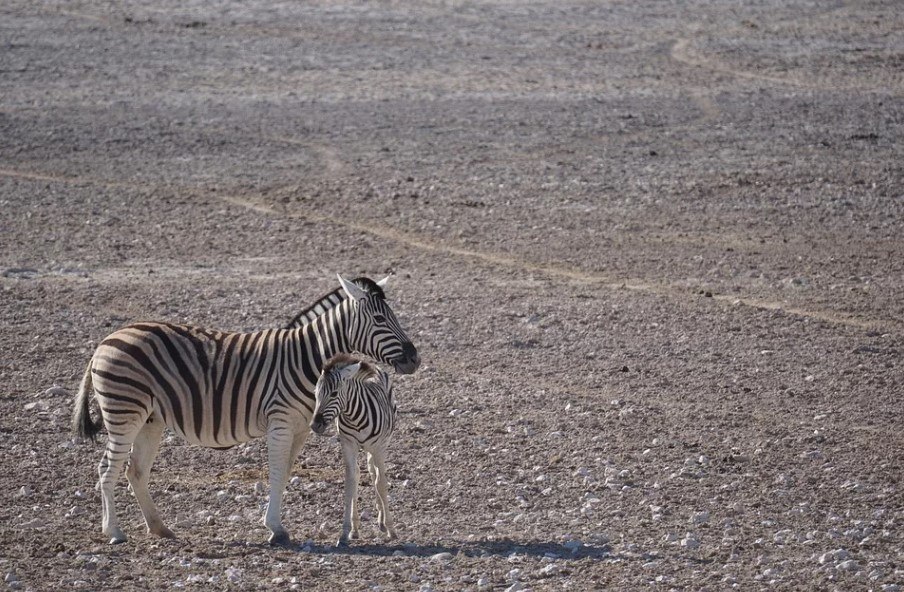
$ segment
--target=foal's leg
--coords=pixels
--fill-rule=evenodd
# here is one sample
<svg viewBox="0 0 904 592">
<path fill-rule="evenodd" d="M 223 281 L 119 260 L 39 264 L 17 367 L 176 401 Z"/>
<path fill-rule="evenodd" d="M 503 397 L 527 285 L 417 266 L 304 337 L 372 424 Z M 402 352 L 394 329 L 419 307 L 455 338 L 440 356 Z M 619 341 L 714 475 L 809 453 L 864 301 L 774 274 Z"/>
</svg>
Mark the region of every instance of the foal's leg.
<svg viewBox="0 0 904 592">
<path fill-rule="evenodd" d="M 375 482 L 375 488 L 377 493 L 378 515 L 378 523 L 380 530 L 386 534 L 389 541 L 398 538 L 390 514 L 388 504 L 388 477 L 385 466 L 385 449 L 379 445 L 371 452 L 369 461 L 373 466 L 373 471 L 376 475 Z"/>
<path fill-rule="evenodd" d="M 132 446 L 129 465 L 126 474 L 135 496 L 139 504 L 149 532 L 158 536 L 168 538 L 175 538 L 174 533 L 163 524 L 160 514 L 149 493 L 148 488 L 149 472 L 158 452 L 161 438 L 164 428 L 164 424 L 159 415 L 152 415 L 139 432 Z"/>
<path fill-rule="evenodd" d="M 337 546 L 347 546 L 352 526 L 352 515 L 356 510 L 355 499 L 357 495 L 358 475 L 358 469 L 357 454 L 358 446 L 356 441 L 343 439 L 341 441 L 345 466 L 345 482 L 344 513 L 342 531 L 340 536 L 337 542 Z"/>
</svg>

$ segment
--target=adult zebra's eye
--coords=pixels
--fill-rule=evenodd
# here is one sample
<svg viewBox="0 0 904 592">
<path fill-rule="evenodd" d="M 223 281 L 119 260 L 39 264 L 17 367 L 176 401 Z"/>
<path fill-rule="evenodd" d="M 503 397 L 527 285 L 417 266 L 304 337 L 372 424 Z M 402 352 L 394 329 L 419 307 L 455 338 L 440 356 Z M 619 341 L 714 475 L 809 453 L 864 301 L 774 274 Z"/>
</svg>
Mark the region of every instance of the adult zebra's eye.
<svg viewBox="0 0 904 592">
<path fill-rule="evenodd" d="M 377 314 L 373 315 L 373 318 L 376 323 L 378 323 L 382 324 L 386 322 L 386 319 L 384 315 L 380 314 Z"/>
</svg>

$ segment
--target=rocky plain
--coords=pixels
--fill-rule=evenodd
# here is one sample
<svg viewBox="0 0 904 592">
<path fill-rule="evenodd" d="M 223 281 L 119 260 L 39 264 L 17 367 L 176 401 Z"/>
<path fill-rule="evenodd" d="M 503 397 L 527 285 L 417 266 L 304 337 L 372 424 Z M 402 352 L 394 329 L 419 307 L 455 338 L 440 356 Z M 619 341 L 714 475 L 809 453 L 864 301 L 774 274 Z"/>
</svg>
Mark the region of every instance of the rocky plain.
<svg viewBox="0 0 904 592">
<path fill-rule="evenodd" d="M 608 1 L 185 1 L 5 0 L 0 6 L 0 571 L 9 590 L 840 590 L 898 591 L 904 584 L 904 363 L 904 12 L 897 1 L 620 2 Z M 342 455 L 334 437 L 311 437 L 295 464 L 284 507 L 293 545 L 272 549 L 261 519 L 267 500 L 266 446 L 259 440 L 225 451 L 192 447 L 168 434 L 151 476 L 151 492 L 177 540 L 149 536 L 123 477 L 116 496 L 128 543 L 110 546 L 100 530 L 100 498 L 94 488 L 102 446 L 74 440 L 69 430 L 74 392 L 97 343 L 117 328 L 137 320 L 165 320 L 239 332 L 279 326 L 336 284 L 335 273 L 390 278 L 387 297 L 424 359 L 417 374 L 396 378 L 400 425 L 389 455 L 390 499 L 401 539 L 385 542 L 376 530 L 374 495 L 365 471 L 362 483 L 363 538 L 345 549 L 334 549 L 342 514 Z"/>
</svg>

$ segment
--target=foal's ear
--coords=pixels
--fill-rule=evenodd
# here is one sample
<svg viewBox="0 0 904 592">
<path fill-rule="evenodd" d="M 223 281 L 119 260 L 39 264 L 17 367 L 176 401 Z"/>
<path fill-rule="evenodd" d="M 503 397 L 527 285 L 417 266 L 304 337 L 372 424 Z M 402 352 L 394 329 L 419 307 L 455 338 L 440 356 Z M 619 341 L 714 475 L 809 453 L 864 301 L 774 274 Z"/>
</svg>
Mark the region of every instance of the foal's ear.
<svg viewBox="0 0 904 592">
<path fill-rule="evenodd" d="M 344 279 L 341 275 L 336 274 L 343 289 L 350 299 L 360 301 L 367 298 L 367 293 L 354 283 Z"/>
<path fill-rule="evenodd" d="M 377 286 L 384 288 L 388 282 L 392 274 L 388 275 L 382 279 L 376 282 Z"/>
<path fill-rule="evenodd" d="M 348 379 L 352 377 L 357 374 L 361 366 L 360 362 L 343 367 L 340 371 L 340 375 L 342 379 Z"/>
</svg>

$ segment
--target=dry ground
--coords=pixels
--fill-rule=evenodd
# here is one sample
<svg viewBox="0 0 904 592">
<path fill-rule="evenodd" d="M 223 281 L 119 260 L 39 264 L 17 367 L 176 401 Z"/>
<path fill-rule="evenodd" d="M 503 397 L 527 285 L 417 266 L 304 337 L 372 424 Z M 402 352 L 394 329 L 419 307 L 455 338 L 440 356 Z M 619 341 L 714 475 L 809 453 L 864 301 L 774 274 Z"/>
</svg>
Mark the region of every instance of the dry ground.
<svg viewBox="0 0 904 592">
<path fill-rule="evenodd" d="M 897 1 L 625 2 L 237 2 L 5 0 L 0 6 L 0 445 L 0 567 L 10 589 L 200 589 L 450 590 L 731 589 L 895 590 L 904 584 L 904 506 L 902 502 L 904 350 L 904 15 Z M 240 330 L 278 325 L 333 285 L 337 270 L 349 275 L 395 273 L 389 296 L 426 362 L 418 373 L 398 380 L 403 423 L 391 454 L 392 500 L 403 540 L 384 546 L 366 522 L 367 539 L 342 552 L 329 547 L 339 528 L 341 486 L 339 447 L 327 438 L 308 442 L 287 495 L 286 522 L 298 545 L 271 550 L 260 521 L 266 465 L 261 441 L 221 453 L 166 440 L 152 478 L 152 493 L 180 540 L 163 542 L 145 535 L 136 503 L 122 483 L 117 495 L 130 542 L 111 548 L 99 531 L 100 501 L 93 488 L 100 447 L 72 443 L 67 431 L 72 397 L 52 385 L 74 390 L 96 343 L 121 324 L 156 318 Z"/>
</svg>

